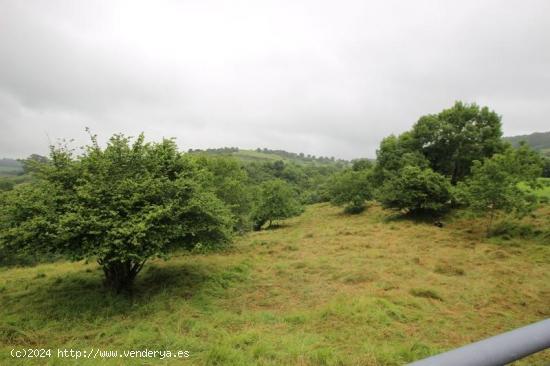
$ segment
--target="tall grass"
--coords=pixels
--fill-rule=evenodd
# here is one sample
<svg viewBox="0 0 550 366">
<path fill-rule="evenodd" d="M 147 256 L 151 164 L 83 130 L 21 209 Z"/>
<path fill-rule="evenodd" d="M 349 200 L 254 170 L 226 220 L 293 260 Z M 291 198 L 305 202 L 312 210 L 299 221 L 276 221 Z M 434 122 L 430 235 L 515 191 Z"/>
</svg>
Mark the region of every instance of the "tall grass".
<svg viewBox="0 0 550 366">
<path fill-rule="evenodd" d="M 443 229 L 426 222 L 388 219 L 389 213 L 375 206 L 359 215 L 349 216 L 328 205 L 313 205 L 301 216 L 276 229 L 253 233 L 240 238 L 228 252 L 199 255 L 179 255 L 167 261 L 155 260 L 148 264 L 138 279 L 134 297 L 115 296 L 101 288 L 102 273 L 95 264 L 60 262 L 39 265 L 31 268 L 0 268 L 0 364 L 12 365 L 73 364 L 139 365 L 176 364 L 203 365 L 398 365 L 539 320 L 550 316 L 550 247 L 534 237 L 504 239 L 484 237 L 482 225 L 473 218 L 448 218 Z M 191 358 L 184 360 L 134 359 L 87 360 L 41 359 L 12 359 L 7 352 L 14 347 L 43 348 L 188 350 Z M 550 208 L 546 208 L 527 219 L 531 225 L 549 227 Z M 523 360 L 518 365 L 542 365 L 550 356 L 548 352 Z"/>
</svg>

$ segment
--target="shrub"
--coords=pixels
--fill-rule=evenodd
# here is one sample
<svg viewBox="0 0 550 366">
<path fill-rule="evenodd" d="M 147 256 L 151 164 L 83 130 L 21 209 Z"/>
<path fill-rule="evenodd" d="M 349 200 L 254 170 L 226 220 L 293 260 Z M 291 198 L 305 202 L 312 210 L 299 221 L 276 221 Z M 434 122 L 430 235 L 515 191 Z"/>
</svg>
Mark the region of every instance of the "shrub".
<svg viewBox="0 0 550 366">
<path fill-rule="evenodd" d="M 525 145 L 521 145 L 518 149 L 509 148 L 504 154 L 496 154 L 492 157 L 483 161 L 475 161 L 472 170 L 472 176 L 458 186 L 458 194 L 463 196 L 462 200 L 467 203 L 472 210 L 481 214 L 489 215 L 487 226 L 487 235 L 489 235 L 494 217 L 498 211 L 513 213 L 519 217 L 523 216 L 532 211 L 536 206 L 537 199 L 533 193 L 521 188 L 520 182 L 530 188 L 535 188 L 539 186 L 537 179 L 540 175 L 542 170 L 542 164 L 539 155 Z"/>
<path fill-rule="evenodd" d="M 433 171 L 429 168 L 423 168 L 416 166 L 406 165 L 398 174 L 387 180 L 383 185 L 378 194 L 379 201 L 386 207 L 401 210 L 405 210 L 412 213 L 425 212 L 439 212 L 446 208 L 451 200 L 451 185 L 447 178 Z"/>
<path fill-rule="evenodd" d="M 269 223 L 267 227 L 271 226 L 274 220 L 280 220 L 296 216 L 303 212 L 303 208 L 300 204 L 296 194 L 289 184 L 279 179 L 263 182 L 260 187 L 256 205 L 253 214 L 254 228 L 259 231 L 265 223 Z"/>
<path fill-rule="evenodd" d="M 372 188 L 369 180 L 370 176 L 370 170 L 346 170 L 334 176 L 330 184 L 329 193 L 332 205 L 344 206 L 344 210 L 346 213 L 355 214 L 362 212 L 365 207 L 365 201 L 372 199 Z"/>
<path fill-rule="evenodd" d="M 501 237 L 505 239 L 510 239 L 515 237 L 526 238 L 531 238 L 535 236 L 540 233 L 540 231 L 535 230 L 532 225 L 526 224 L 521 224 L 516 222 L 508 221 L 502 221 L 495 225 L 495 227 L 490 231 L 489 235 Z"/>
<path fill-rule="evenodd" d="M 191 249 L 197 245 L 220 245 L 230 241 L 232 221 L 230 212 L 209 187 L 203 171 L 179 153 L 174 140 L 164 140 L 160 143 L 145 143 L 142 134 L 133 142 L 122 135 L 113 135 L 104 149 L 100 148 L 94 136 L 82 155 L 77 157 L 66 146 L 52 147 L 49 160 L 36 165 L 36 183 L 18 185 L 11 191 L 4 193 L 0 213 L 0 246 L 7 250 L 20 251 L 31 250 L 37 252 L 62 254 L 75 260 L 95 258 L 103 269 L 106 284 L 118 292 L 131 289 L 134 280 L 148 259 L 155 256 L 166 256 L 176 248 Z"/>
</svg>

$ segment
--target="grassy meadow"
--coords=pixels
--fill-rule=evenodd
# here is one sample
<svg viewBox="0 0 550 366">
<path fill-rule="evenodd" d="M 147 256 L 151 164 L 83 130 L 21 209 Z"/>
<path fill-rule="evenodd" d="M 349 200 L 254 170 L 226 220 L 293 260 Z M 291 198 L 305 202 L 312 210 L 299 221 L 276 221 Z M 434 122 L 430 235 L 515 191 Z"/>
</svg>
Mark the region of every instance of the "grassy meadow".
<svg viewBox="0 0 550 366">
<path fill-rule="evenodd" d="M 397 217 L 375 205 L 360 215 L 345 215 L 340 208 L 319 204 L 308 207 L 304 214 L 274 229 L 251 233 L 237 239 L 233 247 L 225 252 L 196 255 L 182 254 L 165 261 L 160 259 L 150 262 L 139 276 L 133 298 L 114 296 L 101 288 L 102 272 L 95 263 L 58 262 L 27 268 L 0 268 L 0 364 L 12 365 L 40 364 L 59 365 L 125 364 L 136 365 L 182 364 L 195 365 L 398 365 L 550 317 L 550 246 L 547 232 L 534 238 L 484 238 L 484 222 L 467 216 L 447 218 L 442 229 L 428 222 L 413 221 Z M 12 359 L 8 353 L 13 348 L 57 348 L 118 350 L 147 349 L 189 350 L 189 359 L 111 359 L 102 361 L 82 359 Z M 550 229 L 550 210 L 548 206 L 526 219 L 540 228 Z M 521 360 L 517 365 L 542 365 L 550 359 L 549 351 Z"/>
</svg>

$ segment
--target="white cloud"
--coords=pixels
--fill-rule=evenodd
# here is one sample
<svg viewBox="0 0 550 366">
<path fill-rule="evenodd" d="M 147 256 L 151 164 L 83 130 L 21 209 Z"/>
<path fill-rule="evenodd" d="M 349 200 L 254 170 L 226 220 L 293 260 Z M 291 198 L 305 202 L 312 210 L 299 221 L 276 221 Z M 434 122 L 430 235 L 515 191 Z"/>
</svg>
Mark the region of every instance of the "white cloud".
<svg viewBox="0 0 550 366">
<path fill-rule="evenodd" d="M 550 109 L 550 3 L 546 1 L 471 1 L 452 2 L 430 1 L 242 1 L 228 2 L 207 0 L 198 2 L 168 1 L 2 1 L 0 7 L 0 156 L 22 156 L 47 150 L 46 136 L 85 139 L 85 125 L 104 138 L 117 131 L 132 135 L 144 131 L 149 139 L 175 136 L 183 148 L 228 146 L 281 148 L 291 151 L 349 158 L 373 155 L 382 136 L 407 130 L 423 114 L 437 112 L 459 99 L 488 105 L 503 116 L 505 134 L 547 130 Z"/>
</svg>

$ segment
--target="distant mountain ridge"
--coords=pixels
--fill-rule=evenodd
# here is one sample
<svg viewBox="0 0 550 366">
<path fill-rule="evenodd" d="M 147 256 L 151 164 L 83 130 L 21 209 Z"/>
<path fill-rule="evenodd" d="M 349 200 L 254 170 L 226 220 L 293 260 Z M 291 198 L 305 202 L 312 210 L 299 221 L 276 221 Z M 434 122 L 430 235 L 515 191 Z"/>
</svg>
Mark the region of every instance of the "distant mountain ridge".
<svg viewBox="0 0 550 366">
<path fill-rule="evenodd" d="M 540 151 L 544 154 L 550 156 L 550 131 L 546 132 L 537 132 L 527 135 L 523 135 L 504 137 L 503 140 L 510 142 L 513 146 L 517 147 L 521 141 L 524 141 L 530 146 L 534 149 Z"/>
</svg>

